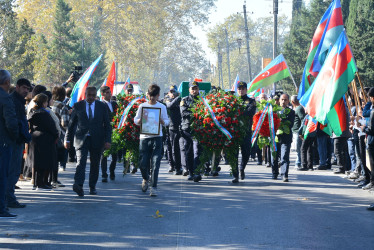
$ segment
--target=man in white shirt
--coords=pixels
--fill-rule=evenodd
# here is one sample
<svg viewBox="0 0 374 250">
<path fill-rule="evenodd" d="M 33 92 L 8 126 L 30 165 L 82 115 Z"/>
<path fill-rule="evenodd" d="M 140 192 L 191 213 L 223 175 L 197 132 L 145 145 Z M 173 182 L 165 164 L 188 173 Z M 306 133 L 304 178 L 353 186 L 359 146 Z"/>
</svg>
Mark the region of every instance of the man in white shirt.
<svg viewBox="0 0 374 250">
<path fill-rule="evenodd" d="M 148 102 L 141 104 L 134 119 L 135 124 L 141 125 L 142 120 L 143 108 L 157 108 L 161 110 L 159 120 L 159 133 L 155 135 L 145 134 L 140 134 L 140 144 L 139 149 L 140 153 L 139 160 L 139 164 L 141 171 L 143 179 L 142 184 L 142 191 L 146 192 L 148 188 L 148 184 L 150 177 L 149 175 L 152 163 L 151 183 L 150 196 L 156 196 L 159 169 L 162 156 L 162 149 L 163 145 L 162 138 L 163 135 L 161 125 L 166 127 L 169 123 L 169 119 L 167 113 L 166 107 L 162 104 L 157 101 L 160 95 L 160 88 L 157 84 L 153 84 L 149 86 L 147 94 Z"/>
</svg>

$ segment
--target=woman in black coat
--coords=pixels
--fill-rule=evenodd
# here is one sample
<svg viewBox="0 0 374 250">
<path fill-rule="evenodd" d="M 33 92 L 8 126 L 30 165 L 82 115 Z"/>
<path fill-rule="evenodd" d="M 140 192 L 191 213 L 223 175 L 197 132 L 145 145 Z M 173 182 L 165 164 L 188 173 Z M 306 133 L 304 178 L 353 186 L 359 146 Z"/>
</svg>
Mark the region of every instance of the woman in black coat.
<svg viewBox="0 0 374 250">
<path fill-rule="evenodd" d="M 31 110 L 28 116 L 32 138 L 29 150 L 31 164 L 35 172 L 35 178 L 34 187 L 37 187 L 41 189 L 51 189 L 52 187 L 47 184 L 47 177 L 54 165 L 55 157 L 50 157 L 56 155 L 56 149 L 55 145 L 58 137 L 58 132 L 52 118 L 46 109 L 48 102 L 48 97 L 44 94 L 39 94 L 33 98 L 35 105 Z"/>
</svg>

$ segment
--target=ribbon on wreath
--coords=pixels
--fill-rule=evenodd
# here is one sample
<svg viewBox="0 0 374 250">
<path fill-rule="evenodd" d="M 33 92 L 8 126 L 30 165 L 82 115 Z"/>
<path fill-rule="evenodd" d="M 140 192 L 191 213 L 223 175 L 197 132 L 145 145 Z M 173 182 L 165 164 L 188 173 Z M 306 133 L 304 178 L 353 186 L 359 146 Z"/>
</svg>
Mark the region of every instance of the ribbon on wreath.
<svg viewBox="0 0 374 250">
<path fill-rule="evenodd" d="M 256 140 L 257 136 L 258 135 L 262 125 L 264 121 L 270 104 L 268 103 L 267 103 L 260 117 L 258 122 L 251 139 L 251 145 L 253 146 Z"/>
<path fill-rule="evenodd" d="M 123 112 L 121 119 L 119 123 L 119 125 L 118 129 L 122 128 L 123 127 L 126 120 L 129 112 L 130 110 L 137 100 L 139 100 L 143 98 L 143 96 L 139 97 L 138 97 L 132 100 L 127 106 Z"/>
<path fill-rule="evenodd" d="M 270 105 L 268 111 L 269 122 L 270 138 L 272 152 L 278 151 L 277 150 L 277 148 L 275 140 L 275 128 L 274 124 L 273 109 L 272 105 Z"/>
<path fill-rule="evenodd" d="M 213 121 L 221 132 L 230 140 L 232 139 L 232 136 L 229 131 L 224 128 L 219 122 L 214 113 L 212 109 L 206 100 L 201 96 L 200 97 L 203 103 L 208 110 L 211 116 Z"/>
</svg>

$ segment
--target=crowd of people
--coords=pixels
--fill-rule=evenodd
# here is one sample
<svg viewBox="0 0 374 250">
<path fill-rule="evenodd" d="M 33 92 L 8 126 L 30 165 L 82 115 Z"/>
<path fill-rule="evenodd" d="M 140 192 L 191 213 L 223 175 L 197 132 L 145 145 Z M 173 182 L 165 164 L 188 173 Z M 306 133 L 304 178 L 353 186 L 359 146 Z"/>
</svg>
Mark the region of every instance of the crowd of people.
<svg viewBox="0 0 374 250">
<path fill-rule="evenodd" d="M 101 166 L 102 182 L 108 182 L 108 161 L 110 161 L 109 172 L 109 180 L 115 180 L 116 162 L 122 160 L 125 149 L 108 157 L 103 155 L 103 150 L 111 148 L 111 136 L 113 128 L 110 122 L 116 114 L 118 105 L 108 86 L 100 87 L 102 100 L 97 99 L 97 89 L 91 86 L 86 88 L 85 100 L 75 103 L 72 108 L 68 105 L 72 89 L 67 87 L 72 78 L 60 86 L 55 86 L 50 92 L 42 85 L 34 85 L 27 79 L 18 79 L 14 87 L 11 86 L 11 74 L 5 70 L 0 70 L 0 217 L 16 217 L 8 208 L 22 208 L 26 206 L 18 201 L 15 192 L 18 181 L 31 181 L 34 190 L 50 190 L 65 185 L 58 180 L 58 171 L 65 171 L 67 162 L 76 162 L 73 189 L 80 198 L 84 196 L 83 186 L 85 182 L 87 158 L 90 157 L 89 195 L 97 195 L 96 187 Z M 310 119 L 296 97 L 285 93 L 275 94 L 270 97 L 263 93 L 256 100 L 247 95 L 247 82 L 237 82 L 237 94 L 242 101 L 245 110 L 242 115 L 248 120 L 249 125 L 240 148 L 241 156 L 238 166 L 238 171 L 233 171 L 233 184 L 245 179 L 245 169 L 250 159 L 271 168 L 271 178 L 275 180 L 279 178 L 288 183 L 289 167 L 294 164 L 296 171 L 330 170 L 334 164 L 338 166 L 334 174 L 347 174 L 347 178 L 357 182 L 357 186 L 365 190 L 374 190 L 374 173 L 371 169 L 374 165 L 374 115 L 372 104 L 374 100 L 374 88 L 360 91 L 361 99 L 348 95 L 347 125 L 341 135 L 329 134 L 322 124 L 316 123 L 316 129 L 311 132 L 308 126 Z M 160 87 L 156 84 L 150 85 L 147 91 L 147 102 L 141 104 L 134 119 L 135 124 L 141 125 L 143 117 L 143 109 L 155 109 L 160 111 L 159 128 L 149 130 L 158 132 L 140 133 L 139 166 L 143 180 L 141 186 L 143 193 L 149 191 L 150 196 L 157 196 L 158 175 L 162 156 L 166 157 L 170 166 L 169 172 L 184 176 L 189 180 L 197 182 L 201 180 L 201 174 L 218 176 L 220 171 L 219 162 L 225 160 L 224 152 L 205 164 L 205 170 L 200 173 L 195 171 L 200 162 L 200 156 L 203 149 L 191 130 L 192 105 L 199 100 L 199 82 L 194 81 L 189 84 L 189 95 L 182 98 L 174 85 L 160 101 Z M 282 118 L 291 133 L 285 133 L 278 136 L 276 155 L 271 154 L 269 146 L 261 149 L 255 144 L 251 146 L 253 116 L 256 112 L 256 101 L 267 100 L 272 97 L 281 108 Z M 294 163 L 290 162 L 290 151 L 295 149 L 297 157 Z M 124 94 L 133 95 L 133 86 L 129 83 Z M 363 95 L 367 95 L 371 101 L 364 103 Z M 137 170 L 134 166 L 130 173 L 136 174 Z M 374 204 L 367 209 L 374 210 Z M 213 87 L 211 91 L 218 91 Z"/>
</svg>

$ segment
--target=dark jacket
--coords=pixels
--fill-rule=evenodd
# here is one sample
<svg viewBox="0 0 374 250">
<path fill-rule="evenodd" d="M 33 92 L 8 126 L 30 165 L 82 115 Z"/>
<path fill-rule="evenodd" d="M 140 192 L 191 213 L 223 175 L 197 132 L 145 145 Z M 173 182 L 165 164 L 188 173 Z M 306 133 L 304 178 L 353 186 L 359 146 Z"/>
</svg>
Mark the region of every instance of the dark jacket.
<svg viewBox="0 0 374 250">
<path fill-rule="evenodd" d="M 298 133 L 299 129 L 303 124 L 302 123 L 306 115 L 305 112 L 304 108 L 300 105 L 299 106 L 295 108 L 295 118 L 294 123 L 292 128 L 292 132 L 294 133 Z"/>
<path fill-rule="evenodd" d="M 17 119 L 15 110 L 14 103 L 10 95 L 3 90 L 4 89 L 0 87 L 0 144 L 1 146 L 5 145 L 9 145 L 15 142 L 19 135 L 19 132 Z"/>
<path fill-rule="evenodd" d="M 374 145 L 374 110 L 372 110 L 370 114 L 370 119 L 368 125 L 365 129 L 365 133 L 368 135 L 367 140 L 367 144 L 370 145 Z"/>
<path fill-rule="evenodd" d="M 293 135 L 291 130 L 293 126 L 295 118 L 295 111 L 289 108 L 286 108 L 281 111 L 281 114 L 285 113 L 285 110 L 289 110 L 289 112 L 286 116 L 286 117 L 281 120 L 284 121 L 288 121 L 289 125 L 288 124 L 290 133 L 289 134 L 283 133 L 285 134 L 278 135 L 278 139 L 279 143 L 286 144 L 291 144 L 292 142 Z"/>
<path fill-rule="evenodd" d="M 242 95 L 244 96 L 240 96 L 240 98 L 243 102 L 245 107 L 243 115 L 244 116 L 249 120 L 248 132 L 250 132 L 252 128 L 253 121 L 253 117 L 256 112 L 256 101 L 246 95 Z"/>
<path fill-rule="evenodd" d="M 65 141 L 72 142 L 74 138 L 74 147 L 77 149 L 81 149 L 88 134 L 91 136 L 91 144 L 93 148 L 103 148 L 105 142 L 111 142 L 111 137 L 112 129 L 110 125 L 108 109 L 107 105 L 106 105 L 100 101 L 95 101 L 95 108 L 93 113 L 94 115 L 93 119 L 90 123 L 86 110 L 86 101 L 84 100 L 74 104 L 73 111 L 71 115 L 67 132 L 65 136 Z"/>
<path fill-rule="evenodd" d="M 367 118 L 370 117 L 371 113 L 371 108 L 372 104 L 371 102 L 367 102 L 364 108 L 363 107 L 363 112 L 362 116 Z"/>
<path fill-rule="evenodd" d="M 110 121 L 112 121 L 114 116 L 115 116 L 118 108 L 118 104 L 114 101 L 110 101 L 110 102 L 112 106 L 113 111 L 112 113 L 107 103 L 103 101 L 103 103 L 107 106 L 108 110 L 108 114 L 109 114 Z"/>
<path fill-rule="evenodd" d="M 15 109 L 18 122 L 19 130 L 19 136 L 16 142 L 17 144 L 27 143 L 31 141 L 31 134 L 29 133 L 29 129 L 28 122 L 26 116 L 26 111 L 25 106 L 26 102 L 25 98 L 20 95 L 15 91 L 11 94 L 15 107 Z"/>
<path fill-rule="evenodd" d="M 189 131 L 190 129 L 190 125 L 192 116 L 192 112 L 190 109 L 194 103 L 198 101 L 199 96 L 194 96 L 190 95 L 188 96 L 183 98 L 181 102 L 180 101 L 180 106 L 181 120 L 182 118 L 181 124 L 181 128 L 182 130 Z"/>
<path fill-rule="evenodd" d="M 166 101 L 166 105 L 169 112 L 170 121 L 169 125 L 169 129 L 172 130 L 178 130 L 180 125 L 181 125 L 181 114 L 180 109 L 181 97 L 179 96 L 173 99 L 167 99 Z"/>
</svg>

